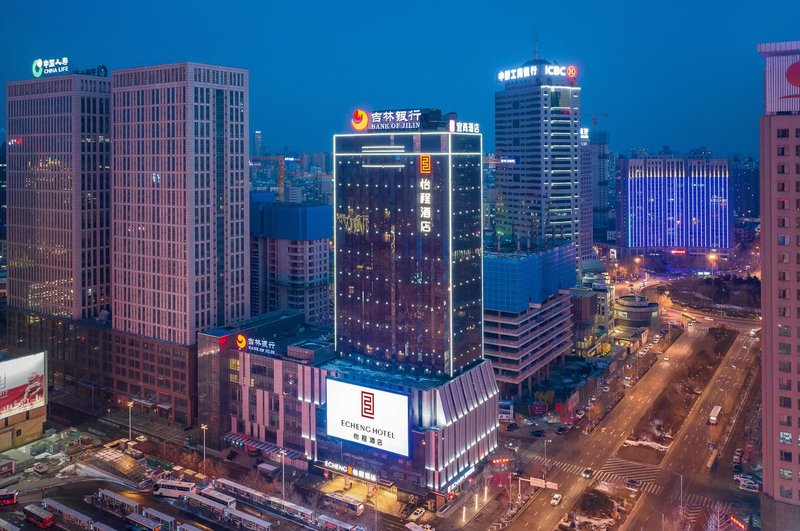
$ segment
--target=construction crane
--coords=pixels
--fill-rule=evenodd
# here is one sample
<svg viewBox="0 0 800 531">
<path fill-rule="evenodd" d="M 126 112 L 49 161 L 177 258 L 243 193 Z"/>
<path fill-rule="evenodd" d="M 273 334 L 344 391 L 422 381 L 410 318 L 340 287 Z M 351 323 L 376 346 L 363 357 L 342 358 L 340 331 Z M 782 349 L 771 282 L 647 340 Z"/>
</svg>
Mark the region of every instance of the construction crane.
<svg viewBox="0 0 800 531">
<path fill-rule="evenodd" d="M 285 167 L 286 157 L 282 155 L 276 156 L 269 156 L 251 157 L 252 162 L 272 161 L 276 161 L 279 163 L 278 176 L 278 196 L 277 198 L 279 202 L 284 202 L 285 174 Z"/>
<path fill-rule="evenodd" d="M 598 120 L 598 116 L 605 118 L 609 117 L 607 113 L 594 113 L 592 116 L 592 122 L 593 128 L 597 127 Z"/>
</svg>

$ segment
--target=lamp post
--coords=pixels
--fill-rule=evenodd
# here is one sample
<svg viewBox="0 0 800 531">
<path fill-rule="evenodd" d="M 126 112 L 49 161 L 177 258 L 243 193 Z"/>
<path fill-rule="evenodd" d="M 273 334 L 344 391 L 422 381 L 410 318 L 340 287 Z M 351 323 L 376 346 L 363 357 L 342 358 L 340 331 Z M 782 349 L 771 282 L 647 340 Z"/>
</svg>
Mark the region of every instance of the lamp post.
<svg viewBox="0 0 800 531">
<path fill-rule="evenodd" d="M 286 500 L 285 499 L 285 450 L 282 449 L 280 452 L 281 457 L 282 471 L 281 478 L 282 476 L 282 499 Z"/>
<path fill-rule="evenodd" d="M 208 428 L 208 424 L 202 424 L 202 422 L 200 427 L 202 431 L 203 435 L 203 474 L 206 475 L 206 432 Z"/>
<path fill-rule="evenodd" d="M 128 401 L 127 406 L 129 410 L 129 435 L 128 440 L 131 441 L 132 439 L 132 410 L 134 403 L 133 401 Z"/>
<path fill-rule="evenodd" d="M 552 442 L 552 440 L 547 440 L 547 438 L 544 442 L 544 448 L 545 468 L 545 480 L 546 480 L 549 467 L 548 465 L 547 452 L 547 444 Z"/>
<path fill-rule="evenodd" d="M 714 305 L 715 293 L 715 267 L 718 256 L 716 253 L 712 252 L 707 255 L 707 258 L 711 265 L 711 274 L 712 296 L 712 305 Z"/>
</svg>

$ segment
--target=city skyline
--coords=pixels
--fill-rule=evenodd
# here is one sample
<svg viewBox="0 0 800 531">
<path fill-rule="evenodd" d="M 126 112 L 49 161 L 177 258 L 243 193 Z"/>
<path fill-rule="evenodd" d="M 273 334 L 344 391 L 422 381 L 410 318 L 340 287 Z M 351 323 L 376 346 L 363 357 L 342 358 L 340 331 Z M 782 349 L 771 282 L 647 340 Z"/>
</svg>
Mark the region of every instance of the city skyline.
<svg viewBox="0 0 800 531">
<path fill-rule="evenodd" d="M 244 17 L 223 15 L 223 26 L 239 28 L 223 40 L 186 38 L 186 31 L 175 31 L 174 20 L 184 20 L 190 37 L 199 36 L 209 20 L 202 6 L 188 14 L 170 6 L 160 6 L 157 18 L 119 11 L 121 7 L 107 6 L 107 24 L 97 25 L 95 19 L 76 18 L 80 10 L 52 8 L 46 14 L 72 30 L 71 35 L 95 34 L 91 47 L 60 32 L 40 32 L 42 11 L 25 4 L 10 5 L 0 39 L 6 52 L 0 60 L 0 82 L 30 78 L 33 59 L 67 55 L 78 69 L 106 65 L 112 71 L 139 65 L 194 61 L 248 69 L 252 75 L 251 128 L 264 132 L 264 145 L 274 152 L 290 149 L 313 151 L 329 149 L 328 135 L 345 127 L 353 108 L 390 108 L 412 100 L 424 107 L 456 109 L 483 125 L 486 152 L 494 147 L 492 96 L 499 87 L 496 72 L 521 65 L 533 57 L 534 39 L 538 33 L 540 58 L 578 66 L 580 83 L 585 89 L 582 125 L 592 127 L 592 117 L 597 114 L 598 129 L 611 131 L 611 148 L 624 153 L 637 146 L 657 151 L 666 143 L 680 152 L 705 145 L 719 156 L 757 154 L 758 102 L 762 96 L 760 66 L 751 49 L 759 42 L 792 40 L 791 10 L 800 16 L 800 7 L 785 6 L 784 17 L 768 21 L 767 10 L 748 10 L 745 2 L 734 2 L 724 14 L 706 6 L 691 5 L 691 17 L 681 6 L 653 13 L 660 24 L 642 24 L 648 13 L 623 6 L 603 24 L 596 23 L 603 7 L 589 6 L 570 14 L 545 6 L 512 6 L 513 16 L 498 15 L 497 24 L 489 25 L 479 16 L 481 4 L 471 2 L 454 11 L 450 5 L 426 6 L 425 20 L 448 20 L 447 25 L 422 24 L 407 16 L 399 27 L 393 14 L 360 4 L 347 8 L 320 6 L 311 18 L 284 6 L 266 10 L 254 5 Z M 415 30 L 421 38 L 403 45 L 419 51 L 458 43 L 464 55 L 471 58 L 468 68 L 459 55 L 443 54 L 433 72 L 410 71 L 397 44 L 362 45 L 374 37 Z M 682 98 L 682 88 L 690 78 L 710 90 L 708 98 Z M 684 44 L 669 37 L 675 25 L 698 36 Z M 552 22 L 569 15 L 571 31 L 563 32 L 562 24 Z M 654 44 L 642 48 L 633 44 L 646 37 Z M 732 26 L 741 30 L 736 41 L 729 38 Z M 694 53 L 696 49 L 712 50 L 715 55 Z M 111 45 L 94 46 L 98 39 Z"/>
</svg>

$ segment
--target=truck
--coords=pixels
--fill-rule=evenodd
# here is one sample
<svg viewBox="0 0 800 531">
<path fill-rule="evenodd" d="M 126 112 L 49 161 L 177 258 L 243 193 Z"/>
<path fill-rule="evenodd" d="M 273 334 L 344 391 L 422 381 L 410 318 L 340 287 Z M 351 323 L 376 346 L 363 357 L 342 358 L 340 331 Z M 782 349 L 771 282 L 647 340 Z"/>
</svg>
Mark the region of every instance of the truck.
<svg viewBox="0 0 800 531">
<path fill-rule="evenodd" d="M 708 418 L 708 422 L 713 425 L 716 425 L 719 421 L 719 420 L 721 413 L 721 406 L 714 406 L 710 413 Z"/>
</svg>

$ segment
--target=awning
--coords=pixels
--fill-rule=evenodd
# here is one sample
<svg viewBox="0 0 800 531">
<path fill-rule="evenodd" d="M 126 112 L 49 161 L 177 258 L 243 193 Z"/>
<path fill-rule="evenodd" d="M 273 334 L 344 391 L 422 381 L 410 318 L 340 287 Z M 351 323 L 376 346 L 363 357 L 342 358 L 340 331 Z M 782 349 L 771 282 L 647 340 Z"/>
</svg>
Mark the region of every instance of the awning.
<svg viewBox="0 0 800 531">
<path fill-rule="evenodd" d="M 161 404 L 157 404 L 156 408 L 157 407 L 161 409 L 168 410 L 172 409 L 172 405 L 171 404 L 163 403 L 159 403 Z"/>
<path fill-rule="evenodd" d="M 255 448 L 263 452 L 267 456 L 279 461 L 282 449 L 276 445 L 254 439 L 243 434 L 229 432 L 223 436 L 223 441 L 233 444 Z M 305 460 L 305 455 L 299 452 L 291 450 L 285 450 L 287 457 L 291 459 L 300 459 Z"/>
</svg>

